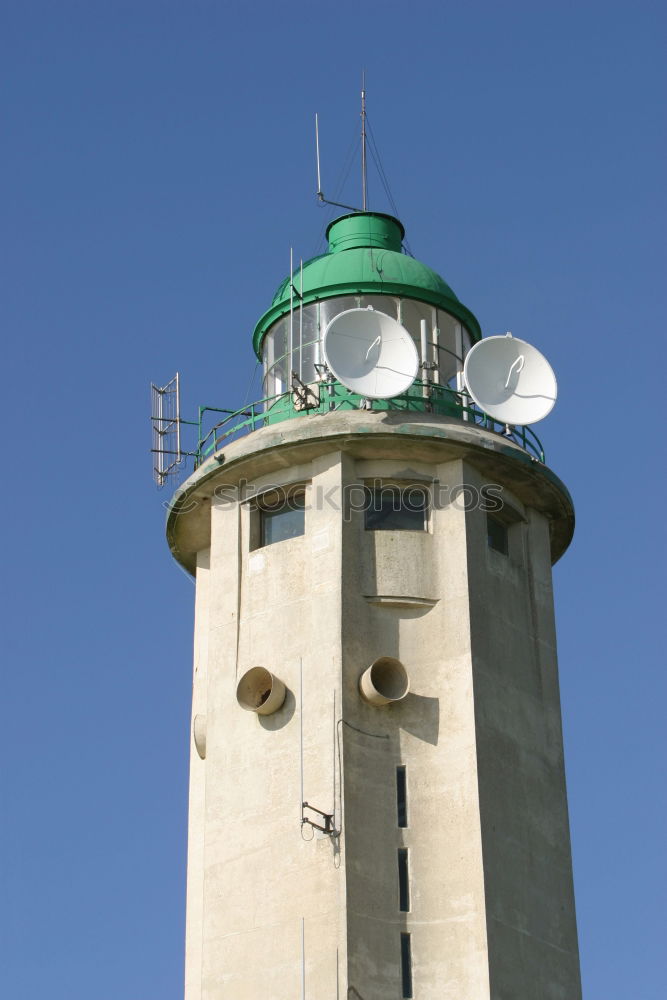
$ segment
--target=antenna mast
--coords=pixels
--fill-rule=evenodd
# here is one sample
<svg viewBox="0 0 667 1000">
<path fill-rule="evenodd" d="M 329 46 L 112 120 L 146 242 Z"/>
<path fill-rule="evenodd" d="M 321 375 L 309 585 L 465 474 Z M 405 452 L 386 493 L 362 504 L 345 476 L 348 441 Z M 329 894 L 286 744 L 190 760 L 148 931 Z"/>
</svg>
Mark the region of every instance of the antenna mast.
<svg viewBox="0 0 667 1000">
<path fill-rule="evenodd" d="M 180 395 L 179 372 L 165 385 L 161 387 L 151 383 L 151 396 L 152 452 L 156 457 L 154 461 L 153 473 L 156 484 L 160 487 L 164 486 L 170 476 L 175 475 L 185 455 L 181 450 L 180 429 L 181 422 L 180 411 Z"/>
<path fill-rule="evenodd" d="M 320 162 L 319 129 L 319 122 L 317 112 L 315 116 L 315 131 L 317 174 L 317 199 L 322 204 L 326 204 L 347 209 L 353 212 L 367 212 L 367 150 L 366 109 L 365 71 L 362 72 L 361 109 L 361 161 L 362 183 L 362 209 L 326 199 L 322 190 Z"/>
<path fill-rule="evenodd" d="M 315 117 L 315 126 L 316 148 L 317 176 L 317 198 L 323 202 L 324 198 L 322 191 L 321 181 L 320 162 L 319 135 L 319 130 L 318 115 L 316 112 Z"/>
<path fill-rule="evenodd" d="M 366 212 L 367 208 L 367 174 L 366 151 L 366 103 L 365 80 L 365 71 L 362 71 L 361 110 L 361 156 L 362 178 L 362 211 Z"/>
</svg>

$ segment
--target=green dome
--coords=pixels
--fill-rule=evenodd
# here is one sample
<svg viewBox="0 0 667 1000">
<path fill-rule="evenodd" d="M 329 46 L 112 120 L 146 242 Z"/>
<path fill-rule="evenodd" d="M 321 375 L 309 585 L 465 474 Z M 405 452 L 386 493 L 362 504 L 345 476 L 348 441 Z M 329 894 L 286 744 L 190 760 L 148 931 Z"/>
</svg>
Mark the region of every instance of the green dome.
<svg viewBox="0 0 667 1000">
<path fill-rule="evenodd" d="M 404 231 L 400 222 L 391 216 L 378 213 L 357 213 L 334 220 L 328 228 L 329 251 L 303 263 L 303 304 L 342 295 L 366 294 L 386 294 L 415 299 L 441 308 L 461 320 L 475 341 L 481 339 L 481 330 L 476 319 L 438 274 L 415 259 L 402 253 L 401 246 Z M 253 347 L 261 360 L 261 346 L 264 335 L 274 322 L 290 311 L 290 281 L 288 276 L 279 287 L 270 308 L 257 323 L 253 337 Z M 293 277 L 294 287 L 300 289 L 300 271 L 296 270 Z M 294 296 L 294 307 L 299 305 L 298 296 Z"/>
</svg>

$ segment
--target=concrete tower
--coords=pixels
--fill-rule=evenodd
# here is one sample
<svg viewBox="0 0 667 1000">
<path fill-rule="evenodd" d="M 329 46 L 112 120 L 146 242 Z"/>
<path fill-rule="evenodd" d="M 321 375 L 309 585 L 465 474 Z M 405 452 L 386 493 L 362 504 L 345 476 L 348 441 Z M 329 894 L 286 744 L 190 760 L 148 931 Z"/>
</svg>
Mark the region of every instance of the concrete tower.
<svg viewBox="0 0 667 1000">
<path fill-rule="evenodd" d="M 167 534 L 174 557 L 197 578 L 187 896 L 186 1000 L 402 1000 L 576 1000 L 581 996 L 562 743 L 551 570 L 570 542 L 575 517 L 568 491 L 545 464 L 539 441 L 522 427 L 510 436 L 473 406 L 462 390 L 463 357 L 482 336 L 477 321 L 437 274 L 401 251 L 403 228 L 395 218 L 370 212 L 345 216 L 328 227 L 329 250 L 286 279 L 254 331 L 254 346 L 264 368 L 264 401 L 218 426 L 201 448 L 199 465 L 171 503 Z M 335 379 L 324 363 L 322 333 L 341 311 L 368 308 L 391 316 L 409 332 L 421 356 L 420 376 L 404 394 L 387 400 L 365 400 Z"/>
</svg>

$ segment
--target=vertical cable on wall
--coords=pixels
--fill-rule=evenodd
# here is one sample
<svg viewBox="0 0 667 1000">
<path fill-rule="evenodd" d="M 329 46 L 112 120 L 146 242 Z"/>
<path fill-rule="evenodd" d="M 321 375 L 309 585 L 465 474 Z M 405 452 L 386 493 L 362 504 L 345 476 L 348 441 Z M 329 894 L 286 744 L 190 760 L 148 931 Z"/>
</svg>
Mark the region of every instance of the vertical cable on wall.
<svg viewBox="0 0 667 1000">
<path fill-rule="evenodd" d="M 332 735 L 333 739 L 332 744 L 332 809 L 334 829 L 339 829 L 336 823 L 336 753 L 337 731 L 336 706 L 336 690 L 334 687 L 333 692 L 333 731 Z"/>
<path fill-rule="evenodd" d="M 302 823 L 303 815 L 304 791 L 304 749 L 303 726 L 303 661 L 300 657 L 300 673 L 299 696 L 299 713 L 300 735 L 300 789 L 299 812 L 299 822 Z"/>
</svg>

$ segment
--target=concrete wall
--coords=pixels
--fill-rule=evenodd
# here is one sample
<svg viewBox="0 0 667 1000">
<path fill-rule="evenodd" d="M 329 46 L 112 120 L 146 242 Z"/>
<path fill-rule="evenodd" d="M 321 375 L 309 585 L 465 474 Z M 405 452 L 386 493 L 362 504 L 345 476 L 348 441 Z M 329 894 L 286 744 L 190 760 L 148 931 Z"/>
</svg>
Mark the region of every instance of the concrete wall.
<svg viewBox="0 0 667 1000">
<path fill-rule="evenodd" d="M 247 504 L 212 503 L 212 525 L 208 642 L 207 728 L 205 814 L 203 829 L 195 819 L 190 828 L 190 858 L 197 858 L 203 839 L 203 947 L 199 957 L 194 934 L 188 933 L 188 969 L 201 962 L 201 974 L 189 973 L 187 997 L 279 998 L 300 995 L 302 918 L 305 926 L 306 979 L 309 998 L 335 997 L 338 961 L 344 962 L 344 935 L 339 932 L 345 897 L 340 854 L 329 838 L 313 837 L 313 830 L 301 828 L 299 681 L 303 669 L 304 797 L 326 811 L 333 808 L 334 752 L 334 696 L 340 676 L 340 535 L 316 509 L 308 512 L 305 536 L 251 551 L 252 513 Z M 258 664 L 272 671 L 288 686 L 284 706 L 275 714 L 264 718 L 239 708 L 234 693 L 244 671 Z M 334 456 L 312 464 L 307 473 L 327 488 L 338 481 L 341 466 Z M 287 482 L 304 481 L 298 468 L 284 477 Z M 195 859 L 192 882 L 200 880 Z"/>
<path fill-rule="evenodd" d="M 188 865 L 186 909 L 186 946 L 185 997 L 200 997 L 203 946 L 204 852 L 206 821 L 205 807 L 206 797 L 206 771 L 205 764 L 191 738 L 190 780 L 189 785 Z M 197 718 L 200 724 L 207 728 L 208 651 L 209 623 L 210 549 L 201 549 L 197 559 L 192 712 L 192 724 Z"/>
<path fill-rule="evenodd" d="M 382 741 L 345 728 L 345 825 L 348 895 L 349 981 L 366 1000 L 401 997 L 400 931 L 411 933 L 414 996 L 424 1000 L 465 997 L 486 1000 L 489 996 L 481 836 L 478 804 L 464 512 L 450 505 L 432 511 L 428 532 L 365 532 L 362 514 L 344 526 L 346 541 L 344 553 L 348 584 L 344 594 L 344 629 L 345 719 L 359 729 L 388 737 Z M 386 708 L 376 709 L 359 700 L 357 680 L 364 667 L 381 654 L 397 657 L 407 666 L 412 690 L 404 700 Z M 460 485 L 463 474 L 462 463 L 456 461 L 433 467 L 357 463 L 359 477 L 380 475 L 390 480 L 411 471 L 408 482 L 425 473 L 445 484 Z M 397 847 L 409 848 L 411 912 L 398 912 Z M 400 763 L 407 768 L 408 828 L 397 828 L 395 768 Z M 405 603 L 397 606 L 372 604 L 369 596 L 399 594 Z"/>
<path fill-rule="evenodd" d="M 509 557 L 486 546 L 484 516 L 480 511 L 470 511 L 467 538 L 479 785 L 492 999 L 501 1000 L 537 996 L 550 1000 L 577 1000 L 581 991 L 565 781 L 548 526 L 547 520 L 506 493 L 505 500 L 523 517 L 509 526 Z M 470 470 L 469 479 L 479 482 L 480 477 Z"/>
<path fill-rule="evenodd" d="M 400 934 L 411 934 L 414 996 L 420 1000 L 533 1000 L 535 996 L 575 1000 L 579 990 L 556 665 L 547 521 L 513 497 L 510 556 L 487 549 L 485 512 L 465 509 L 443 488 L 487 481 L 476 467 L 430 445 L 421 453 L 399 438 L 375 460 L 367 444 L 352 438 L 289 463 L 253 455 L 240 470 L 258 491 L 279 484 L 307 483 L 306 534 L 258 549 L 250 505 L 211 498 L 210 552 L 199 555 L 193 714 L 206 714 L 206 760 L 193 747 L 189 854 L 186 1000 L 279 1000 L 301 996 L 303 930 L 307 1000 L 353 997 L 376 1000 L 401 997 Z M 345 509 L 345 488 L 374 480 L 437 483 L 426 532 L 366 531 L 363 512 Z M 412 688 L 404 701 L 374 709 L 358 696 L 358 676 L 377 656 L 397 656 L 408 669 Z M 273 671 L 288 687 L 285 703 L 276 714 L 264 718 L 240 709 L 234 696 L 239 677 L 256 664 Z M 324 837 L 301 825 L 301 759 L 304 798 L 335 817 L 341 836 Z M 399 912 L 397 848 L 409 850 L 411 907 Z M 395 768 L 407 767 L 408 828 L 398 829 Z"/>
</svg>

